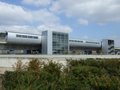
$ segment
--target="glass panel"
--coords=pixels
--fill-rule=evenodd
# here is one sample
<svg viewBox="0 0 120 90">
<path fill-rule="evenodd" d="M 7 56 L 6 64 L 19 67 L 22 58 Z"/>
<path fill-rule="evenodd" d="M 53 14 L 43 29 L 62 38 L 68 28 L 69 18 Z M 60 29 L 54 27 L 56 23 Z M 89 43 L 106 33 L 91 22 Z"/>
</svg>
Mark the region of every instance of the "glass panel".
<svg viewBox="0 0 120 90">
<path fill-rule="evenodd" d="M 68 34 L 64 33 L 53 32 L 53 54 L 64 54 L 68 52 Z"/>
</svg>

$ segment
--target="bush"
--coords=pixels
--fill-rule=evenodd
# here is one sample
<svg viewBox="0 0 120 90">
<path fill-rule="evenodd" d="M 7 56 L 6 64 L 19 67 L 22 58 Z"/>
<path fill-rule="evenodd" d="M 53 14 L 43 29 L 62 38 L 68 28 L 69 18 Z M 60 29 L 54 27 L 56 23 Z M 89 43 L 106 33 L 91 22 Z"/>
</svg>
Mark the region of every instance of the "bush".
<svg viewBox="0 0 120 90">
<path fill-rule="evenodd" d="M 3 84 L 6 89 L 7 90 L 108 90 L 120 90 L 120 62 L 119 58 L 118 60 L 100 59 L 96 59 L 78 60 L 68 60 L 65 68 L 63 68 L 61 64 L 56 63 L 52 61 L 50 61 L 47 63 L 40 62 L 38 59 L 33 59 L 27 64 L 29 65 L 21 65 L 23 64 L 19 61 L 16 65 L 16 68 L 14 72 L 9 72 L 7 71 L 4 75 L 4 77 Z"/>
</svg>

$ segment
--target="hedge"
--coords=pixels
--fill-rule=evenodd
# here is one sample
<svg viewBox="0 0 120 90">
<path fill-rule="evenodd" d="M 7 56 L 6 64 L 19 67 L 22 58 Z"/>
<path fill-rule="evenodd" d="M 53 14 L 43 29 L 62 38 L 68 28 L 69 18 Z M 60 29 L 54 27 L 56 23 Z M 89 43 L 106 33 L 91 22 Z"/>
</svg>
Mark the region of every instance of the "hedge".
<svg viewBox="0 0 120 90">
<path fill-rule="evenodd" d="M 22 62 L 20 61 L 16 64 L 14 72 L 7 71 L 4 75 L 3 78 L 3 84 L 6 90 L 120 90 L 120 59 L 97 59 L 78 60 L 67 60 L 67 65 L 65 66 L 61 65 L 61 64 L 50 61 L 48 63 L 40 62 L 39 60 L 35 59 L 34 59 L 30 61 L 28 65 L 22 65 Z"/>
</svg>

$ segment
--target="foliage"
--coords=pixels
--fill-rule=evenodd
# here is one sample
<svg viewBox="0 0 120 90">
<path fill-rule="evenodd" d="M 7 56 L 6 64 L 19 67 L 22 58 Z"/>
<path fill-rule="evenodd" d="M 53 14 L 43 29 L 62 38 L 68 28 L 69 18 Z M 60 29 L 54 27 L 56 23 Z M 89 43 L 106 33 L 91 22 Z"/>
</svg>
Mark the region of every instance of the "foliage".
<svg viewBox="0 0 120 90">
<path fill-rule="evenodd" d="M 7 71 L 4 75 L 4 77 L 3 84 L 6 89 L 7 90 L 108 90 L 120 90 L 120 60 L 118 59 L 96 59 L 78 60 L 67 60 L 67 65 L 63 68 L 64 67 L 60 64 L 50 61 L 48 63 L 44 63 L 37 59 L 32 59 L 26 66 L 21 64 L 20 60 L 16 65 L 16 68 L 14 72 L 9 72 Z"/>
</svg>

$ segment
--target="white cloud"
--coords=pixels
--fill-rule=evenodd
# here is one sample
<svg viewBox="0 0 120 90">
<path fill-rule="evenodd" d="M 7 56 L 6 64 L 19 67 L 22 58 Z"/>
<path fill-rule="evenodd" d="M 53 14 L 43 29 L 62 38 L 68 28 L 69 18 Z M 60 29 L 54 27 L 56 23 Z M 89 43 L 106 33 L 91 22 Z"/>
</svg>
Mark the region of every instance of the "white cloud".
<svg viewBox="0 0 120 90">
<path fill-rule="evenodd" d="M 68 27 L 70 26 L 59 25 L 61 24 L 57 24 L 53 25 L 41 25 L 37 28 L 40 30 L 45 31 L 45 30 L 56 31 L 68 33 L 72 32 L 72 28 Z"/>
<path fill-rule="evenodd" d="M 10 31 L 8 30 L 19 32 L 25 32 L 34 33 L 41 32 L 39 31 L 43 29 L 41 27 L 47 28 L 48 30 L 51 29 L 60 31 L 65 32 L 69 32 L 73 30 L 68 26 L 62 25 L 61 26 L 61 21 L 59 17 L 54 14 L 46 9 L 34 10 L 35 11 L 25 9 L 21 6 L 14 5 L 1 2 L 0 3 L 0 12 L 1 10 L 0 15 L 0 31 Z"/>
<path fill-rule="evenodd" d="M 79 24 L 84 25 L 88 25 L 88 21 L 84 19 L 80 19 L 78 20 Z"/>
<path fill-rule="evenodd" d="M 10 31 L 17 32 L 26 33 L 39 34 L 40 32 L 40 30 L 34 27 L 26 25 L 21 25 L 23 26 L 17 25 L 1 25 L 0 27 L 0 31 Z"/>
<path fill-rule="evenodd" d="M 30 24 L 47 24 L 60 23 L 60 21 L 59 17 L 58 17 L 46 9 L 42 9 L 34 11 L 30 11 L 30 10 L 23 9 L 23 7 L 15 5 L 5 3 L 1 2 L 0 3 L 0 12 L 1 10 L 0 15 L 0 25 L 19 25 L 23 24 L 21 25 Z"/>
<path fill-rule="evenodd" d="M 38 6 L 46 6 L 50 4 L 51 2 L 51 0 L 23 0 L 22 2 L 25 4 Z"/>
<path fill-rule="evenodd" d="M 44 24 L 55 24 L 53 23 L 57 24 L 55 23 L 60 23 L 60 18 L 55 15 L 47 10 L 48 9 L 43 9 L 41 10 L 40 10 L 32 12 L 33 18 L 34 16 L 34 21 L 43 23 Z"/>
<path fill-rule="evenodd" d="M 9 4 L 1 2 L 0 3 L 0 12 L 1 10 L 0 15 L 0 25 L 18 25 L 33 24 L 39 24 L 37 25 L 42 24 L 51 24 L 56 23 L 54 24 L 59 23 L 60 23 L 60 18 L 58 17 L 57 16 L 46 9 L 34 10 L 35 11 L 29 10 L 27 10 L 20 6 Z"/>
<path fill-rule="evenodd" d="M 23 24 L 27 23 L 31 21 L 32 17 L 30 13 L 25 11 L 22 7 L 18 6 L 5 3 L 1 2 L 0 3 L 0 24 L 4 25 L 5 24 Z"/>
<path fill-rule="evenodd" d="M 26 25 L 1 25 L 0 28 L 0 32 L 9 31 L 17 32 L 26 33 L 37 34 L 41 34 L 41 31 L 49 30 L 52 31 L 56 31 L 68 33 L 72 31 L 72 30 L 69 26 L 57 25 L 47 25 L 41 24 L 43 25 L 40 25 L 36 27 L 34 27 Z"/>
<path fill-rule="evenodd" d="M 77 17 L 80 19 L 83 18 L 81 19 L 85 19 L 89 21 L 90 22 L 100 23 L 113 22 L 119 22 L 120 20 L 120 11 L 119 13 L 120 7 L 120 0 L 58 0 L 54 2 L 50 10 L 52 11 L 65 13 L 66 16 Z"/>
<path fill-rule="evenodd" d="M 54 1 L 52 4 L 51 8 L 50 6 L 50 11 L 57 13 L 55 12 L 59 13 L 57 12 L 61 13 L 60 9 L 61 11 L 61 7 L 59 1 Z"/>
</svg>

